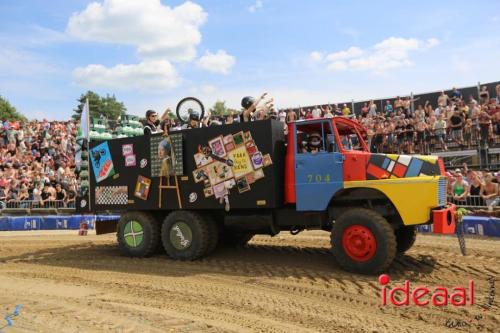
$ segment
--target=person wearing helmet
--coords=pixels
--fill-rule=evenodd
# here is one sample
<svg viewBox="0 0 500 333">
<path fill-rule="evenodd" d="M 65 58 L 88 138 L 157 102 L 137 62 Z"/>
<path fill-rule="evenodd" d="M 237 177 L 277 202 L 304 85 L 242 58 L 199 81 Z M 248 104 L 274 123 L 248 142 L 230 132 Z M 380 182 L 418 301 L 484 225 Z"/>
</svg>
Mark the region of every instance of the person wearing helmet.
<svg viewBox="0 0 500 333">
<path fill-rule="evenodd" d="M 322 150 L 323 145 L 322 144 L 322 140 L 321 135 L 317 132 L 313 132 L 308 136 L 307 145 L 307 151 L 312 154 L 315 154 Z"/>
<path fill-rule="evenodd" d="M 183 125 L 182 129 L 187 129 L 200 128 L 200 117 L 198 113 L 194 111 L 193 111 L 189 113 L 189 121 L 187 124 Z"/>
<path fill-rule="evenodd" d="M 247 122 L 251 121 L 252 115 L 260 101 L 266 97 L 268 93 L 265 93 L 257 100 L 250 96 L 247 96 L 242 99 L 241 105 L 244 110 L 243 111 L 240 115 L 240 122 Z"/>
<path fill-rule="evenodd" d="M 147 110 L 146 113 L 146 123 L 144 126 L 144 135 L 149 135 L 161 132 L 161 129 L 157 127 L 160 123 L 157 112 L 153 110 Z"/>
</svg>

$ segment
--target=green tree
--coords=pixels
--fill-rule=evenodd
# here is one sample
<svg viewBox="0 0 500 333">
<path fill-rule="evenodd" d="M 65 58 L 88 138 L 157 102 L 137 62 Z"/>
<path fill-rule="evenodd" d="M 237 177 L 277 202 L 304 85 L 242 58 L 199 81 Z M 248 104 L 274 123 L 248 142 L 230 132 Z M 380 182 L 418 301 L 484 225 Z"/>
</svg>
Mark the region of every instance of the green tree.
<svg viewBox="0 0 500 333">
<path fill-rule="evenodd" d="M 0 119 L 2 120 L 15 121 L 13 120 L 25 121 L 27 120 L 25 116 L 19 113 L 14 106 L 12 106 L 8 100 L 4 98 L 0 95 Z"/>
<path fill-rule="evenodd" d="M 223 116 L 228 114 L 228 109 L 225 104 L 225 101 L 216 101 L 216 102 L 212 108 L 211 107 L 210 111 L 213 116 Z"/>
<path fill-rule="evenodd" d="M 87 99 L 89 100 L 90 118 L 99 118 L 101 115 L 108 119 L 116 120 L 121 116 L 125 114 L 126 108 L 123 103 L 118 101 L 114 95 L 110 96 L 109 94 L 104 97 L 99 96 L 97 93 L 91 91 L 87 91 L 87 93 L 81 95 L 78 100 L 78 104 L 76 109 L 74 109 L 75 113 L 73 116 L 74 119 L 80 119 L 83 108 Z"/>
</svg>

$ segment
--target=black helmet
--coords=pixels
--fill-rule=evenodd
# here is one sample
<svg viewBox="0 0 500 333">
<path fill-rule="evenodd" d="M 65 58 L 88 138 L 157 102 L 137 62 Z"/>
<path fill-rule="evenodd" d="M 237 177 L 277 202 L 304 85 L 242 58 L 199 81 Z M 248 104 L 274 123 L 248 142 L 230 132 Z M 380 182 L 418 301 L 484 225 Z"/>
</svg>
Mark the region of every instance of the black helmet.
<svg viewBox="0 0 500 333">
<path fill-rule="evenodd" d="M 147 110 L 146 113 L 146 119 L 148 120 L 151 115 L 156 114 L 157 114 L 157 112 L 153 110 L 149 109 L 151 110 Z"/>
<path fill-rule="evenodd" d="M 193 111 L 189 114 L 189 119 L 191 120 L 200 121 L 200 117 L 198 113 L 199 112 Z"/>
<path fill-rule="evenodd" d="M 255 99 L 254 98 L 250 96 L 247 96 L 242 99 L 241 105 L 244 109 L 248 109 L 255 101 Z"/>
<path fill-rule="evenodd" d="M 311 148 L 318 148 L 322 146 L 322 139 L 320 134 L 316 132 L 312 132 L 308 137 L 308 146 Z"/>
</svg>

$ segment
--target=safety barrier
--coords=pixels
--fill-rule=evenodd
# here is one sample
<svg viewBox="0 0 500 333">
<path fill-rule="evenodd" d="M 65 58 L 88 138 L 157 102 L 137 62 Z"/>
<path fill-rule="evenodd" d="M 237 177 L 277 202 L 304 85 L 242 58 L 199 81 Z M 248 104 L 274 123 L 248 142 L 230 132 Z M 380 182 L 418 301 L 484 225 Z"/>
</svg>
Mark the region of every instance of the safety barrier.
<svg viewBox="0 0 500 333">
<path fill-rule="evenodd" d="M 0 216 L 0 231 L 10 231 L 33 230 L 74 230 L 80 228 L 80 223 L 84 222 L 88 225 L 89 229 L 93 229 L 96 221 L 110 221 L 117 220 L 121 217 L 118 215 L 76 215 L 60 216 L 48 215 L 46 216 Z"/>
<path fill-rule="evenodd" d="M 37 200 L 23 200 L 19 201 L 0 202 L 0 208 L 9 208 L 22 209 L 45 208 L 74 208 L 74 200 L 70 202 L 66 202 L 63 200 L 48 200 L 43 203 Z"/>
<path fill-rule="evenodd" d="M 488 200 L 488 202 L 482 198 L 478 195 L 470 195 L 468 196 L 462 200 L 457 200 L 452 197 L 454 196 L 448 196 L 448 201 L 453 203 L 460 207 L 471 209 L 485 209 L 489 207 L 489 206 L 494 207 L 498 206 L 498 201 L 495 202 L 494 200 Z"/>
<path fill-rule="evenodd" d="M 495 237 L 500 237 L 500 219 L 498 218 L 485 217 L 475 216 L 464 216 L 463 221 L 465 234 L 472 235 L 477 235 Z M 433 231 L 433 225 L 424 225 L 416 227 L 419 232 L 426 233 Z"/>
</svg>

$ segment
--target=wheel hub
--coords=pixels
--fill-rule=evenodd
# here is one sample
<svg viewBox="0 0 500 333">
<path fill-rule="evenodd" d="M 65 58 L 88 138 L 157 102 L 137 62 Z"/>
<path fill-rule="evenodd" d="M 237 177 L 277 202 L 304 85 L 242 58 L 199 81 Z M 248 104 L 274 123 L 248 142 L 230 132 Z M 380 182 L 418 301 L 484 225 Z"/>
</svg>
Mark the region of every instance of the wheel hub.
<svg viewBox="0 0 500 333">
<path fill-rule="evenodd" d="M 190 227 L 186 223 L 182 222 L 177 222 L 172 225 L 170 232 L 170 240 L 173 246 L 178 250 L 184 250 L 190 247 L 192 240 L 192 232 Z"/>
<path fill-rule="evenodd" d="M 345 229 L 343 233 L 342 240 L 342 245 L 345 252 L 350 258 L 356 261 L 361 262 L 367 261 L 373 258 L 375 254 L 377 246 L 375 237 L 369 228 L 361 225 L 352 225 Z"/>
<path fill-rule="evenodd" d="M 141 245 L 144 239 L 144 232 L 142 226 L 139 222 L 135 221 L 130 221 L 125 225 L 124 232 L 124 236 L 125 242 L 128 246 L 133 248 L 138 247 Z"/>
</svg>

